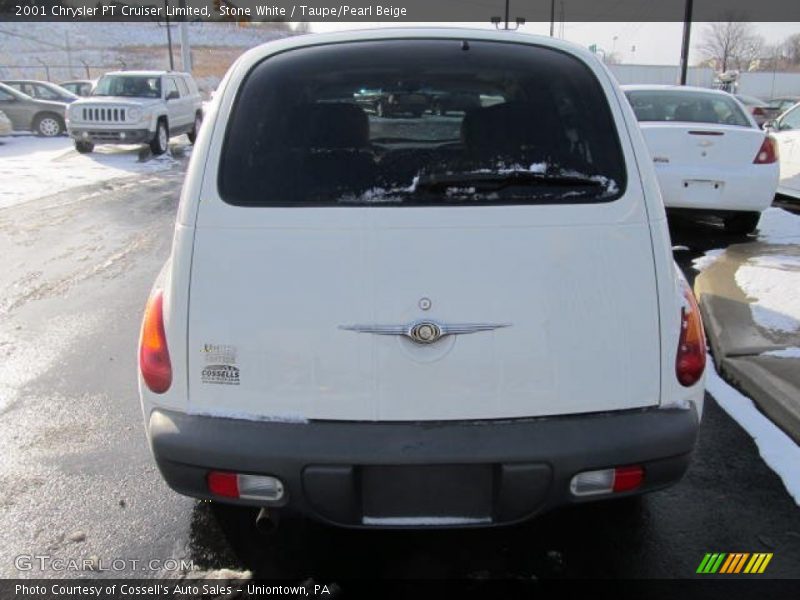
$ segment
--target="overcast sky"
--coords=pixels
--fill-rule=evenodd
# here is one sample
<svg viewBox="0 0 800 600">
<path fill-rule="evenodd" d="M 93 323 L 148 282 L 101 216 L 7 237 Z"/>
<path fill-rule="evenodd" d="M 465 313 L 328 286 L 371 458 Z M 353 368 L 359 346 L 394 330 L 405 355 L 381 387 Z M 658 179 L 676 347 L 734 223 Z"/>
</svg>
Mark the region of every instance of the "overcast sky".
<svg viewBox="0 0 800 600">
<path fill-rule="evenodd" d="M 564 39 L 586 46 L 596 44 L 608 53 L 616 52 L 624 63 L 651 64 L 679 64 L 683 23 L 662 23 L 638 22 L 613 23 L 597 22 L 586 23 L 567 22 L 564 26 Z M 800 23 L 790 22 L 788 23 L 753 23 L 755 30 L 763 36 L 769 45 L 780 42 L 790 35 L 800 32 Z M 369 27 L 397 27 L 397 23 L 345 23 L 321 22 L 311 24 L 312 31 L 319 32 L 346 29 L 355 29 Z M 693 48 L 701 40 L 707 23 L 695 23 L 692 27 L 692 43 L 693 49 L 690 55 L 690 63 L 694 64 L 702 58 Z M 542 23 L 527 23 L 521 30 L 530 33 L 549 35 L 550 22 Z M 493 28 L 490 23 L 447 23 L 448 26 L 458 25 Z M 431 23 L 420 23 L 419 25 L 431 26 Z M 560 25 L 556 22 L 556 34 Z"/>
</svg>

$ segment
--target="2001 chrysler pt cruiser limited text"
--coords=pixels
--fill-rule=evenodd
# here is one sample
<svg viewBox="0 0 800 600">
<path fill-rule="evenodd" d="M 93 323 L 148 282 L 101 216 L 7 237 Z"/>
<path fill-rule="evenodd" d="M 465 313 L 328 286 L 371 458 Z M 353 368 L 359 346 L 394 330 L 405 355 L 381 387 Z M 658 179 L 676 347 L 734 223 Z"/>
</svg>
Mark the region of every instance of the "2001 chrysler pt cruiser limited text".
<svg viewBox="0 0 800 600">
<path fill-rule="evenodd" d="M 191 159 L 177 217 L 172 253 L 148 300 L 139 349 L 141 399 L 149 442 L 160 471 L 172 489 L 189 496 L 300 514 L 349 527 L 458 527 L 514 523 L 559 505 L 649 492 L 678 481 L 688 466 L 702 413 L 706 340 L 692 293 L 673 263 L 664 210 L 651 160 L 631 108 L 607 71 L 591 54 L 566 42 L 513 33 L 451 29 L 407 29 L 303 36 L 264 45 L 241 56 L 221 83 Z M 423 96 L 470 95 L 476 102 L 443 115 L 433 105 L 409 116 L 382 115 L 357 101 L 365 89 Z"/>
</svg>

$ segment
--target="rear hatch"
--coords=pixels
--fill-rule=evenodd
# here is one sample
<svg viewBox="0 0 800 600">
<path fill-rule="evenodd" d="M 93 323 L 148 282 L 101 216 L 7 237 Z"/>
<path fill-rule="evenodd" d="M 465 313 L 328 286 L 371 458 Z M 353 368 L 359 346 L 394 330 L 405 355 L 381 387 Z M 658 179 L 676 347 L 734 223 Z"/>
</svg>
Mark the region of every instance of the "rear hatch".
<svg viewBox="0 0 800 600">
<path fill-rule="evenodd" d="M 635 166 L 628 168 L 606 96 L 594 74 L 575 57 L 541 47 L 474 42 L 466 58 L 460 39 L 346 44 L 286 53 L 260 62 L 241 87 L 231 113 L 219 168 L 207 171 L 198 214 L 191 271 L 188 377 L 190 409 L 195 412 L 259 418 L 406 421 L 510 418 L 597 412 L 653 406 L 659 402 L 659 316 L 650 232 Z M 418 89 L 463 90 L 473 78 L 483 106 L 467 114 L 381 120 L 349 100 L 362 88 L 386 88 L 379 72 L 368 82 L 363 74 L 378 65 L 393 73 L 412 68 Z M 457 331 L 428 344 L 415 342 L 403 333 L 425 322 Z M 564 141 L 543 150 L 539 134 Z M 451 64 L 462 65 L 450 82 L 446 75 Z M 296 89 L 305 76 L 316 85 Z M 329 94 L 319 82 L 334 81 Z M 436 179 L 443 172 L 454 180 Z"/>
</svg>

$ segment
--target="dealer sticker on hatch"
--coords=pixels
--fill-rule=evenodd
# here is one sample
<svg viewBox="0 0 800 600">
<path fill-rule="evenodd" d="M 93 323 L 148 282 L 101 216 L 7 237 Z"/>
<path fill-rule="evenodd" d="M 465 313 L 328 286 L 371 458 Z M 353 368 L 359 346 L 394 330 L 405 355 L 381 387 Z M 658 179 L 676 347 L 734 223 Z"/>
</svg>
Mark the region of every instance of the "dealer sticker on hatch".
<svg viewBox="0 0 800 600">
<path fill-rule="evenodd" d="M 202 383 L 211 384 L 236 385 L 240 385 L 240 373 L 239 369 L 236 365 L 237 353 L 236 347 L 232 345 L 214 344 L 204 344 L 201 350 L 204 356 L 204 361 L 206 366 L 202 369 L 201 376 Z"/>
</svg>

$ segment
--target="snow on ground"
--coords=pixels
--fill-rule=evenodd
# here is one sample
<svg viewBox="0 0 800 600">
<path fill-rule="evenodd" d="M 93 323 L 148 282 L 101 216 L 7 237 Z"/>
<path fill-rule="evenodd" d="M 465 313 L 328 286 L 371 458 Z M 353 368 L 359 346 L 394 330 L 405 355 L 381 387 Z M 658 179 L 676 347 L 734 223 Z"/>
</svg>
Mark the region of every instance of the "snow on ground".
<svg viewBox="0 0 800 600">
<path fill-rule="evenodd" d="M 780 477 L 789 493 L 800 506 L 800 447 L 756 408 L 751 400 L 729 385 L 722 379 L 713 367 L 713 359 L 709 356 L 706 363 L 712 367 L 707 370 L 706 386 L 707 390 L 717 402 L 755 441 L 760 455 L 767 465 Z"/>
<path fill-rule="evenodd" d="M 143 146 L 115 146 L 111 145 L 97 146 L 92 154 L 81 155 L 75 151 L 71 140 L 67 137 L 43 138 L 32 136 L 3 137 L 0 141 L 0 209 L 73 188 L 118 178 L 167 170 L 178 164 L 169 154 L 143 161 L 139 161 L 139 152 Z M 175 138 L 182 143 L 184 138 Z"/>
<path fill-rule="evenodd" d="M 792 346 L 779 350 L 775 350 L 764 352 L 760 355 L 765 356 L 770 356 L 782 358 L 800 358 L 800 348 Z"/>
<path fill-rule="evenodd" d="M 789 333 L 800 331 L 800 257 L 784 255 L 768 255 L 751 258 L 736 270 L 735 280 L 738 286 L 748 297 L 753 299 L 750 308 L 754 321 L 760 326 L 767 329 Z"/>
</svg>

